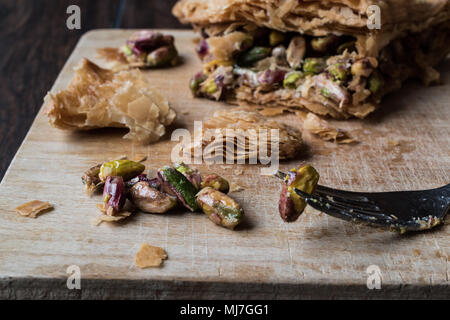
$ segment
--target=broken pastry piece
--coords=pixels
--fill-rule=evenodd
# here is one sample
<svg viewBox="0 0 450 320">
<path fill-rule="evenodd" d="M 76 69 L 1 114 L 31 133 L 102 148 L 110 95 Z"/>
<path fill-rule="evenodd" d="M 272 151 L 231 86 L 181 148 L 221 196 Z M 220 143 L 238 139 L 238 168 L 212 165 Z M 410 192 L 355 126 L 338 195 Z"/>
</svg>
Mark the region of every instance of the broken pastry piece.
<svg viewBox="0 0 450 320">
<path fill-rule="evenodd" d="M 125 70 L 131 68 L 159 68 L 171 66 L 175 66 L 179 60 L 177 49 L 176 49 L 173 36 L 147 30 L 143 30 L 133 33 L 122 48 L 103 48 L 96 50 L 99 56 L 113 63 L 112 69 L 117 70 Z"/>
<path fill-rule="evenodd" d="M 108 215 L 104 214 L 100 214 L 94 221 L 93 219 L 93 225 L 96 226 L 97 226 L 104 222 L 117 222 L 125 219 L 131 215 L 132 213 L 127 211 L 123 211 L 113 216 Z"/>
<path fill-rule="evenodd" d="M 216 111 L 213 117 L 206 120 L 203 124 L 203 128 L 202 141 L 197 141 L 193 144 L 184 147 L 193 150 L 199 143 L 203 149 L 203 155 L 206 160 L 211 160 L 217 157 L 224 159 L 232 159 L 236 161 L 240 160 L 257 159 L 258 155 L 272 156 L 272 152 L 278 152 L 279 160 L 294 158 L 300 151 L 303 143 L 301 132 L 294 128 L 278 122 L 274 120 L 268 120 L 257 111 L 240 107 L 226 110 Z M 278 144 L 278 150 L 272 150 L 272 146 Z"/>
<path fill-rule="evenodd" d="M 29 217 L 31 218 L 35 218 L 40 214 L 49 210 L 53 209 L 53 206 L 48 202 L 44 202 L 39 200 L 35 200 L 21 205 L 16 208 L 15 209 L 16 212 L 23 216 Z"/>
<path fill-rule="evenodd" d="M 172 123 L 176 116 L 175 110 L 171 109 L 167 100 L 148 84 L 139 70 L 121 71 L 116 73 L 98 66 L 87 59 L 83 60 L 76 70 L 76 74 L 66 89 L 55 93 L 49 93 L 46 97 L 46 111 L 51 125 L 57 128 L 67 130 L 87 130 L 108 127 L 129 128 L 129 133 L 123 137 L 125 138 L 145 143 L 157 142 L 166 132 L 166 127 Z"/>
<path fill-rule="evenodd" d="M 172 11 L 183 23 L 190 23 L 203 36 L 196 50 L 203 63 L 203 69 L 193 77 L 190 87 L 195 96 L 237 103 L 305 109 L 320 115 L 339 119 L 353 117 L 364 118 L 378 107 L 381 100 L 388 93 L 399 89 L 407 78 L 417 78 L 428 84 L 439 81 L 439 74 L 433 67 L 450 53 L 450 2 L 446 0 L 431 0 L 341 1 L 257 0 L 253 1 L 233 0 L 180 0 Z M 368 10 L 370 5 L 377 5 L 380 10 L 382 26 L 378 29 L 368 27 L 368 23 L 373 22 L 373 11 Z"/>
<path fill-rule="evenodd" d="M 140 268 L 156 267 L 160 267 L 165 259 L 167 259 L 167 254 L 163 248 L 152 246 L 145 242 L 141 244 L 139 251 L 135 254 L 135 265 Z"/>
<path fill-rule="evenodd" d="M 303 123 L 303 128 L 316 135 L 323 140 L 328 141 L 332 141 L 339 144 L 349 144 L 354 143 L 357 141 L 348 135 L 345 131 L 333 127 L 325 120 L 321 119 L 316 115 L 312 113 L 308 113 Z"/>
</svg>

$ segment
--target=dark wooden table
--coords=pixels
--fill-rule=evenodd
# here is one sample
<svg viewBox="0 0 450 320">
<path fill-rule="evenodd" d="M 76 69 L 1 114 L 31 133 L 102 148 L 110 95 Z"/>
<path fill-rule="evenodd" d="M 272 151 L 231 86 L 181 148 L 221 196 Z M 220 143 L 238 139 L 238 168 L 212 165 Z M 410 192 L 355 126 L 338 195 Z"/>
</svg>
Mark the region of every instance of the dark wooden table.
<svg viewBox="0 0 450 320">
<path fill-rule="evenodd" d="M 35 116 L 42 104 L 43 98 L 50 89 L 60 70 L 82 34 L 92 29 L 103 28 L 181 28 L 186 27 L 179 23 L 177 19 L 172 16 L 171 9 L 176 0 L 24 0 L 0 0 L 0 41 L 1 45 L 0 64 L 0 180 L 2 179 L 11 161 L 27 132 Z M 69 30 L 66 26 L 66 21 L 69 16 L 66 12 L 68 6 L 73 4 L 79 6 L 81 10 L 81 30 Z"/>
</svg>

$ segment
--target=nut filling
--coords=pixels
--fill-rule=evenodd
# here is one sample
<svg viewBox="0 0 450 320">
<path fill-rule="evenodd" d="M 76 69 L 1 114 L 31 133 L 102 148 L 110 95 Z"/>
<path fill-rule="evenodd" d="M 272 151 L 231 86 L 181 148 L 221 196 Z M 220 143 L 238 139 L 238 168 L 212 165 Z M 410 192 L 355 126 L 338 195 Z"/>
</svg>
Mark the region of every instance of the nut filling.
<svg viewBox="0 0 450 320">
<path fill-rule="evenodd" d="M 358 52 L 358 39 L 353 36 L 342 35 L 312 36 L 261 28 L 251 24 L 237 23 L 225 28 L 214 25 L 201 28 L 202 40 L 198 43 L 197 52 L 203 63 L 203 69 L 191 79 L 190 86 L 194 96 L 203 97 L 215 100 L 225 100 L 232 103 L 238 101 L 263 104 L 270 106 L 285 105 L 297 108 L 304 107 L 315 113 L 340 118 L 356 117 L 363 118 L 374 110 L 384 95 L 401 87 L 403 81 L 411 77 L 418 77 L 426 84 L 439 81 L 439 75 L 432 67 L 450 51 L 448 28 L 444 25 L 437 25 L 433 29 L 421 33 L 420 37 L 415 34 L 407 34 L 402 38 L 394 40 L 375 57 Z M 442 53 L 436 54 L 435 47 L 443 48 Z"/>
</svg>

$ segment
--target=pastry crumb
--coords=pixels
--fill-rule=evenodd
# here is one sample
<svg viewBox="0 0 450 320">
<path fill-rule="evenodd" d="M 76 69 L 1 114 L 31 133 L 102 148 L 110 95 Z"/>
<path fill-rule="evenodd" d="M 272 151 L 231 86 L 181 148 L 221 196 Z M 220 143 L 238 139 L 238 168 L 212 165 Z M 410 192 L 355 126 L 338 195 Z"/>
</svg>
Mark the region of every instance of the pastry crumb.
<svg viewBox="0 0 450 320">
<path fill-rule="evenodd" d="M 286 111 L 288 111 L 288 109 L 284 107 L 267 107 L 257 111 L 263 116 L 268 117 L 270 117 L 280 115 L 284 113 Z"/>
<path fill-rule="evenodd" d="M 117 222 L 126 218 L 130 216 L 131 214 L 131 212 L 125 211 L 123 212 L 121 212 L 113 216 L 108 215 L 104 214 L 99 215 L 96 219 L 93 220 L 93 225 L 96 226 L 97 226 L 104 222 Z"/>
<path fill-rule="evenodd" d="M 400 144 L 400 142 L 399 141 L 389 140 L 388 139 L 387 143 L 392 146 L 399 146 Z"/>
<path fill-rule="evenodd" d="M 349 144 L 357 142 L 357 140 L 351 137 L 343 130 L 332 127 L 327 121 L 320 118 L 316 115 L 312 113 L 308 113 L 308 114 L 304 120 L 303 124 L 303 128 L 308 131 L 316 135 L 323 140 L 328 141 L 333 141 L 338 144 Z"/>
<path fill-rule="evenodd" d="M 168 257 L 166 251 L 162 248 L 150 245 L 145 242 L 141 244 L 139 251 L 135 254 L 135 265 L 140 268 L 156 267 L 160 267 L 165 259 Z"/>
<path fill-rule="evenodd" d="M 16 212 L 23 216 L 25 216 L 31 218 L 35 218 L 40 214 L 50 210 L 54 208 L 53 207 L 49 202 L 45 202 L 38 200 L 34 200 L 27 203 L 21 205 L 16 208 L 15 209 Z"/>
<path fill-rule="evenodd" d="M 170 125 L 176 117 L 176 112 L 171 108 L 167 99 L 148 83 L 142 72 L 138 70 L 115 72 L 100 67 L 87 59 L 83 59 L 76 69 L 75 74 L 66 89 L 53 93 L 48 93 L 45 99 L 45 111 L 51 125 L 59 129 L 68 130 L 87 130 L 108 127 L 128 128 L 129 132 L 123 138 L 145 143 L 152 143 L 157 141 L 166 134 L 166 127 Z"/>
</svg>

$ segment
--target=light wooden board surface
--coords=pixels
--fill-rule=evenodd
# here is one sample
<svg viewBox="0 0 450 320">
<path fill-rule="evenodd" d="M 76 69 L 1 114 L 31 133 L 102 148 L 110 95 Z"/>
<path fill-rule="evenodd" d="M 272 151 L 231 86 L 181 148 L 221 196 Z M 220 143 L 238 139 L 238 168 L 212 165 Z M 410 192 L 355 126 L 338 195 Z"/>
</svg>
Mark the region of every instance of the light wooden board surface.
<svg viewBox="0 0 450 320">
<path fill-rule="evenodd" d="M 170 136 L 156 144 L 144 146 L 121 139 L 126 131 L 109 129 L 82 133 L 70 133 L 51 128 L 41 110 L 11 165 L 0 186 L 0 296 L 9 298 L 38 297 L 110 298 L 114 297 L 155 298 L 210 298 L 393 297 L 449 297 L 450 227 L 446 225 L 432 232 L 408 235 L 401 235 L 352 224 L 319 213 L 310 208 L 294 223 L 284 223 L 279 217 L 277 207 L 280 185 L 276 179 L 259 175 L 260 166 L 236 165 L 226 167 L 197 165 L 202 172 L 216 172 L 244 187 L 244 191 L 232 195 L 243 204 L 246 215 L 244 225 L 237 232 L 215 226 L 203 214 L 182 212 L 163 215 L 136 214 L 123 223 L 93 226 L 90 221 L 98 215 L 96 204 L 100 202 L 100 197 L 86 198 L 79 178 L 85 169 L 102 161 L 125 154 L 131 157 L 148 156 L 147 169 L 155 169 L 170 162 L 170 152 L 175 143 L 170 141 Z M 337 146 L 304 134 L 308 147 L 299 159 L 279 165 L 284 170 L 305 162 L 313 164 L 320 172 L 322 184 L 344 189 L 366 191 L 405 190 L 437 187 L 450 182 L 450 64 L 447 59 L 442 68 L 445 85 L 427 88 L 413 83 L 384 101 L 383 110 L 366 121 L 355 120 L 336 123 L 362 141 L 356 146 Z M 170 69 L 145 71 L 148 80 L 164 94 L 178 113 L 177 127 L 193 128 L 193 121 L 203 119 L 226 105 L 206 100 L 192 98 L 187 86 L 190 76 L 200 69 L 200 64 L 194 52 L 194 34 L 188 31 L 172 31 L 184 62 L 181 66 Z M 96 61 L 96 48 L 121 45 L 132 31 L 128 30 L 96 30 L 88 33 L 82 38 L 56 81 L 52 91 L 64 88 L 73 76 L 73 67 L 85 56 Z M 165 248 L 169 257 L 162 268 L 142 270 L 134 267 L 133 258 L 142 241 Z M 34 220 L 20 216 L 12 211 L 17 205 L 35 199 L 50 201 L 56 209 Z M 376 264 L 382 272 L 382 291 L 369 291 L 366 286 L 367 277 L 366 268 Z M 66 288 L 67 268 L 72 264 L 81 268 L 82 291 L 71 291 Z M 285 120 L 300 128 L 302 122 L 294 116 L 285 116 Z M 233 170 L 242 169 L 244 174 L 233 177 Z M 399 147 L 392 146 L 393 141 L 400 142 Z"/>
</svg>

